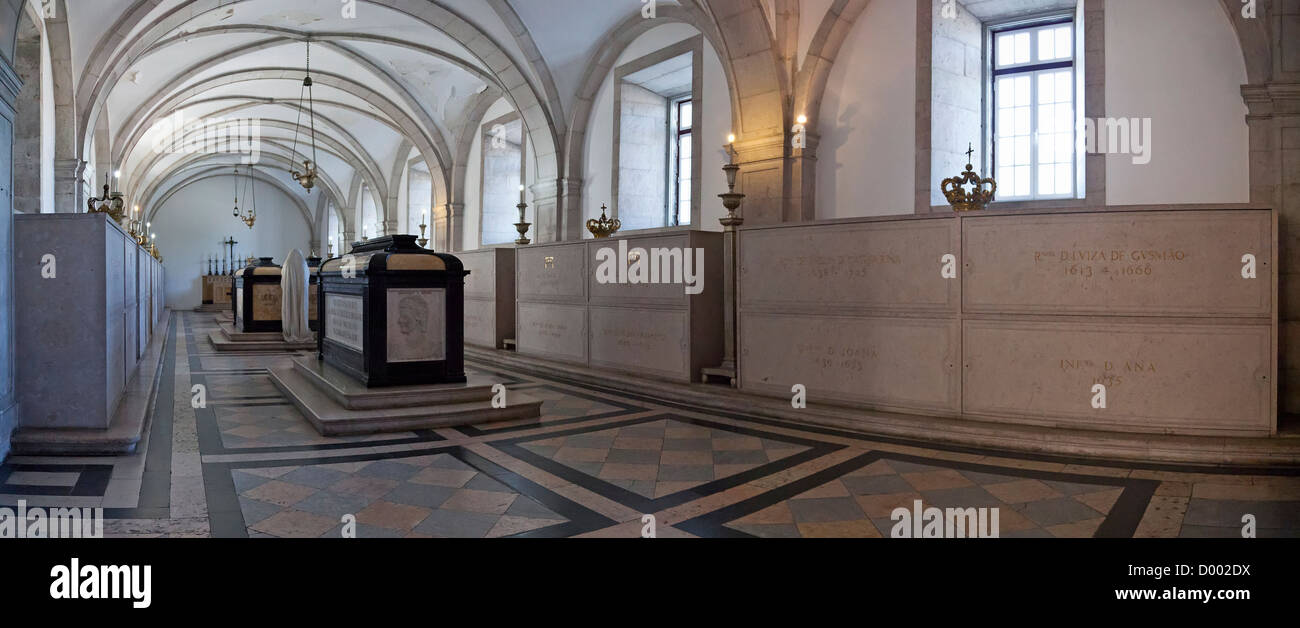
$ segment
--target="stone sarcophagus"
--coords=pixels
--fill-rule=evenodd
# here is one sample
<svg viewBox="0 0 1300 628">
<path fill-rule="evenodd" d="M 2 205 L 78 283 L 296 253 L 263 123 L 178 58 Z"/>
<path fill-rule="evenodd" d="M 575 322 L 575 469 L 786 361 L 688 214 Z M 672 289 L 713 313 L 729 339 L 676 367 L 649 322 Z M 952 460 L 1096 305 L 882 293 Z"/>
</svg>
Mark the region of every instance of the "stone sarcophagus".
<svg viewBox="0 0 1300 628">
<path fill-rule="evenodd" d="M 809 399 L 881 410 L 1080 429 L 1201 435 L 1265 436 L 1276 433 L 1277 357 L 1277 221 L 1270 209 L 1242 206 L 1008 211 L 875 218 L 743 228 L 739 232 L 738 363 L 741 389 L 788 398 L 793 385 L 805 385 Z"/>
<path fill-rule="evenodd" d="M 413 235 L 395 235 L 372 239 L 355 245 L 349 254 L 324 262 L 319 273 L 318 309 L 322 333 L 318 334 L 318 354 L 329 365 L 357 379 L 369 387 L 376 387 L 466 382 L 463 363 L 464 346 L 463 305 L 466 270 L 454 255 L 431 252 L 418 246 Z"/>
<path fill-rule="evenodd" d="M 281 268 L 273 263 L 273 258 L 263 257 L 253 264 L 236 271 L 234 275 L 234 305 L 235 327 L 239 332 L 250 333 L 282 332 L 281 309 Z"/>
</svg>

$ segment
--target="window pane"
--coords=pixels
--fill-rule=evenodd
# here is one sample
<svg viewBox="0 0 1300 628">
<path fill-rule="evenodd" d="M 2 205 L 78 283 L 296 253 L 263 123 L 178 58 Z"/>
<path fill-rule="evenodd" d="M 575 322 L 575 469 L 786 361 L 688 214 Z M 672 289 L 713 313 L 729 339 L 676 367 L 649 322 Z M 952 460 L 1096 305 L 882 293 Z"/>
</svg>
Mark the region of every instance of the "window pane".
<svg viewBox="0 0 1300 628">
<path fill-rule="evenodd" d="M 1030 34 L 1026 32 L 1015 34 L 1015 59 L 1014 63 L 1019 64 L 1029 62 L 1031 58 L 1030 51 L 1031 45 Z"/>
<path fill-rule="evenodd" d="M 1010 34 L 1001 34 L 997 36 L 997 53 L 996 62 L 998 66 L 1014 63 L 1014 37 Z"/>
<path fill-rule="evenodd" d="M 1030 166 L 1016 166 L 1014 175 L 1015 185 L 1015 196 L 1030 196 L 1030 186 L 1031 181 L 1030 177 L 1031 173 Z"/>
<path fill-rule="evenodd" d="M 1004 77 L 997 80 L 996 89 L 997 104 L 998 108 L 1013 108 L 1016 104 L 1014 89 L 1014 77 Z"/>
<path fill-rule="evenodd" d="M 1071 185 L 1074 181 L 1073 173 L 1074 171 L 1074 164 L 1057 164 L 1056 169 L 1057 189 L 1056 194 L 1069 194 L 1075 190 L 1070 190 Z"/>
<path fill-rule="evenodd" d="M 997 121 L 997 129 L 999 137 L 1008 137 L 1014 135 L 1015 127 L 1015 110 L 1010 108 L 999 109 Z"/>
<path fill-rule="evenodd" d="M 693 115 L 692 110 L 692 105 L 691 101 L 683 101 L 679 108 L 679 130 L 690 130 L 692 126 Z"/>
<path fill-rule="evenodd" d="M 1054 136 L 1055 153 L 1061 162 L 1066 162 L 1073 163 L 1073 151 L 1074 145 L 1073 138 L 1071 133 L 1062 133 Z"/>
<path fill-rule="evenodd" d="M 1051 140 L 1055 135 L 1040 135 L 1038 145 L 1039 153 L 1038 157 L 1040 162 L 1049 163 L 1055 161 L 1055 142 Z"/>
<path fill-rule="evenodd" d="M 1055 86 L 1054 90 L 1056 102 L 1072 102 L 1073 98 L 1072 71 L 1061 71 L 1055 73 Z"/>
<path fill-rule="evenodd" d="M 1021 76 L 1015 78 L 1015 85 L 1016 101 L 1018 106 L 1031 104 L 1030 89 L 1031 85 L 1029 76 Z"/>
<path fill-rule="evenodd" d="M 1055 50 L 1059 58 L 1071 58 L 1073 51 L 1073 29 L 1069 26 L 1062 26 L 1055 29 Z"/>
<path fill-rule="evenodd" d="M 1054 110 L 1054 122 L 1053 126 L 1054 132 L 1068 132 L 1075 126 L 1074 121 L 1073 108 L 1068 104 L 1063 103 L 1051 106 Z"/>
<path fill-rule="evenodd" d="M 1015 135 L 1027 135 L 1031 133 L 1030 107 L 1019 107 L 1014 110 L 1015 120 Z"/>
<path fill-rule="evenodd" d="M 1038 38 L 1038 61 L 1047 61 L 1057 58 L 1057 54 L 1055 51 L 1055 38 L 1053 30 L 1042 30 L 1037 32 Z"/>
<path fill-rule="evenodd" d="M 1037 100 L 1038 104 L 1043 104 L 1055 102 L 1053 94 L 1056 83 L 1054 74 L 1045 73 L 1039 74 L 1037 83 L 1038 93 Z"/>
<path fill-rule="evenodd" d="M 1038 194 L 1043 195 L 1050 195 L 1055 193 L 1054 174 L 1055 170 L 1053 166 L 1049 165 L 1041 165 L 1038 170 Z"/>
<path fill-rule="evenodd" d="M 1020 136 L 1015 138 L 1015 164 L 1027 166 L 1030 164 L 1030 138 L 1027 136 Z M 1026 169 L 1026 177 L 1028 173 Z"/>
</svg>

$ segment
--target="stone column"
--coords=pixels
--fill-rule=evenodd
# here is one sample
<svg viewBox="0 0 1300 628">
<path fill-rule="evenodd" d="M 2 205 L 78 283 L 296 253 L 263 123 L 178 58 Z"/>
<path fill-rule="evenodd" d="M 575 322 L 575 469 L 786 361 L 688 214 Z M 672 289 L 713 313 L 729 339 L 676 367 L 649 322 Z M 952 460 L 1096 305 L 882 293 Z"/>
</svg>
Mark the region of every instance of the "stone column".
<svg viewBox="0 0 1300 628">
<path fill-rule="evenodd" d="M 560 181 L 556 179 L 546 179 L 537 182 L 529 187 L 531 201 L 530 205 L 534 209 L 533 232 L 532 242 L 537 243 L 556 242 L 562 239 L 560 215 Z"/>
<path fill-rule="evenodd" d="M 1250 141 L 1250 202 L 1276 208 L 1279 213 L 1279 362 L 1278 402 L 1280 414 L 1300 414 L 1300 83 L 1274 83 L 1263 85 L 1245 85 L 1241 90 L 1248 109 L 1247 121 Z"/>
<path fill-rule="evenodd" d="M 13 127 L 16 114 L 14 106 L 22 87 L 22 81 L 5 60 L 0 56 L 0 462 L 10 450 L 10 437 L 17 424 L 18 411 L 15 390 L 14 348 L 15 344 L 14 328 L 13 225 Z"/>
<path fill-rule="evenodd" d="M 565 241 L 581 240 L 585 231 L 585 220 L 583 213 L 582 179 L 574 178 L 560 178 L 559 183 L 559 199 L 561 211 L 560 220 L 559 239 Z M 537 243 L 535 228 L 530 231 L 529 238 Z"/>
<path fill-rule="evenodd" d="M 434 219 L 434 227 L 437 245 L 444 251 L 464 251 L 464 203 L 446 203 L 440 209 Z"/>
<path fill-rule="evenodd" d="M 736 189 L 745 194 L 745 220 L 748 225 L 764 225 L 812 219 L 813 203 L 793 202 L 792 197 L 807 187 L 815 186 L 815 173 L 809 160 L 814 158 L 817 136 L 809 131 L 805 131 L 806 147 L 796 153 L 788 148 L 790 138 L 785 134 L 764 136 L 756 138 L 746 137 L 733 144 L 736 153 L 735 162 L 741 166 Z M 793 163 L 800 162 L 798 169 L 800 175 L 797 181 L 791 176 Z"/>
<path fill-rule="evenodd" d="M 55 212 L 62 213 L 81 213 L 85 211 L 85 200 L 82 187 L 82 178 L 87 163 L 80 159 L 69 159 L 67 160 L 56 160 L 54 165 L 55 173 Z"/>
</svg>

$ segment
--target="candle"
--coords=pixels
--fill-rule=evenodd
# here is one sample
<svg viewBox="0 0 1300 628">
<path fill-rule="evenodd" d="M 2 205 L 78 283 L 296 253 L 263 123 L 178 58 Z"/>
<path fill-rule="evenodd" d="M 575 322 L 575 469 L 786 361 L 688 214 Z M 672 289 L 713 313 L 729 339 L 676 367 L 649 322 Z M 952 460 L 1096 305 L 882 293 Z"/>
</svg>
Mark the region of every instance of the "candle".
<svg viewBox="0 0 1300 628">
<path fill-rule="evenodd" d="M 520 199 L 521 204 L 525 202 L 525 186 L 522 184 L 519 185 Z"/>
</svg>

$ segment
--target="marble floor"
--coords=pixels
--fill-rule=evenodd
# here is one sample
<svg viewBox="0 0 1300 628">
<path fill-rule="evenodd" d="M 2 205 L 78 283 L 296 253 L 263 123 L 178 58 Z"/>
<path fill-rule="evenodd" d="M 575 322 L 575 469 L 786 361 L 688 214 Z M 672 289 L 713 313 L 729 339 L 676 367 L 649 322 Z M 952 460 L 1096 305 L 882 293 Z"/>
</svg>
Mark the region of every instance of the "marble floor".
<svg viewBox="0 0 1300 628">
<path fill-rule="evenodd" d="M 739 415 L 700 412 L 672 401 L 621 396 L 470 363 L 472 369 L 544 401 L 541 419 L 361 437 L 321 437 L 271 384 L 265 369 L 289 363 L 290 353 L 218 354 L 206 339 L 217 326 L 211 313 L 174 312 L 151 427 L 137 455 L 121 457 L 12 457 L 0 466 L 0 506 L 103 507 L 108 536 L 187 537 L 340 537 L 347 518 L 358 537 L 629 537 L 642 535 L 643 515 L 654 515 L 658 537 L 889 537 L 897 507 L 998 508 L 1001 537 L 1240 537 L 1243 515 L 1254 514 L 1258 537 L 1300 536 L 1300 476 L 1283 473 L 1220 473 L 1164 467 L 1105 466 L 1061 459 L 1010 457 L 989 452 L 943 449 Z M 207 403 L 194 408 L 195 385 L 204 387 Z"/>
</svg>

